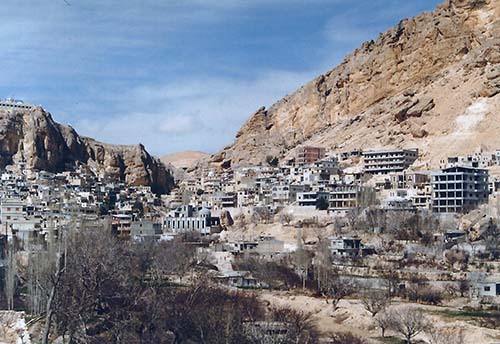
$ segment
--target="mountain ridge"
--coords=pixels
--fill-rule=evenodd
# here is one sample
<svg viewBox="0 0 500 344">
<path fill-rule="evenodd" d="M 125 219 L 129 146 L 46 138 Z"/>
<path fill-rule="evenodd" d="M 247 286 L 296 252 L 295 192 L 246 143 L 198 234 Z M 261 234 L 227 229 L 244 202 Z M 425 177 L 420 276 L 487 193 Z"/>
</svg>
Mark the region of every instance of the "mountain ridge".
<svg viewBox="0 0 500 344">
<path fill-rule="evenodd" d="M 176 168 L 180 169 L 185 168 L 189 168 L 196 164 L 200 159 L 208 158 L 210 154 L 204 152 L 192 150 L 185 150 L 171 153 L 160 157 L 161 161 L 166 164 L 170 164 Z"/>
<path fill-rule="evenodd" d="M 466 153 L 483 142 L 487 136 L 490 148 L 500 147 L 500 140 L 497 111 L 500 106 L 500 0 L 448 0 L 431 12 L 426 12 L 413 18 L 402 20 L 398 25 L 379 35 L 378 39 L 366 42 L 346 57 L 341 64 L 278 101 L 267 109 L 263 107 L 253 113 L 236 135 L 234 142 L 211 157 L 208 161 L 222 167 L 264 164 L 269 156 L 281 158 L 290 157 L 299 145 L 308 144 L 321 145 L 331 150 L 366 149 L 374 147 L 397 148 L 418 148 L 423 152 L 419 163 L 423 166 L 436 167 L 441 159 L 448 155 Z"/>
<path fill-rule="evenodd" d="M 149 154 L 142 144 L 132 145 L 115 145 L 100 142 L 91 138 L 79 135 L 71 126 L 58 123 L 54 121 L 50 113 L 38 106 L 29 110 L 7 109 L 0 110 L 0 140 L 1 144 L 0 159 L 0 167 L 13 166 L 19 166 L 23 162 L 27 168 L 57 172 L 63 171 L 73 167 L 78 163 L 87 164 L 95 173 L 125 182 L 131 185 L 145 185 L 150 186 L 154 192 L 161 193 L 169 192 L 174 182 L 170 172 L 160 161 Z"/>
</svg>

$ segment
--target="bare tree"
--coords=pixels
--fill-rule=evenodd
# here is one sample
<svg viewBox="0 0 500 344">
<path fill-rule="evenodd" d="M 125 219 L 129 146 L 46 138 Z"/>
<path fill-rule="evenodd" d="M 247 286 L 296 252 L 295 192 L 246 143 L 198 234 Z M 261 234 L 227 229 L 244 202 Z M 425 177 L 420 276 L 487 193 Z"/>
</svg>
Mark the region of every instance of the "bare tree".
<svg viewBox="0 0 500 344">
<path fill-rule="evenodd" d="M 417 309 L 413 307 L 406 306 L 390 311 L 390 315 L 392 319 L 391 324 L 394 331 L 402 335 L 405 339 L 407 344 L 411 344 L 413 339 L 418 335 L 428 329 L 430 325 L 430 323 L 427 318 L 420 309 Z"/>
<path fill-rule="evenodd" d="M 466 293 L 468 293 L 470 289 L 470 284 L 468 280 L 464 278 L 458 281 L 458 288 L 461 297 L 464 297 Z"/>
<path fill-rule="evenodd" d="M 486 247 L 489 252 L 494 259 L 498 258 L 500 254 L 500 227 L 497 222 L 497 221 L 490 218 L 488 225 L 485 231 L 482 235 L 485 239 Z"/>
<path fill-rule="evenodd" d="M 358 229 L 358 226 L 361 220 L 360 220 L 362 209 L 359 207 L 356 207 L 349 209 L 346 214 L 346 217 L 350 230 L 353 231 Z"/>
<path fill-rule="evenodd" d="M 309 270 L 312 265 L 312 253 L 307 250 L 301 244 L 293 254 L 292 259 L 296 268 L 299 272 L 301 276 L 302 280 L 302 285 L 303 289 L 305 289 L 308 276 Z"/>
<path fill-rule="evenodd" d="M 7 262 L 5 282 L 5 294 L 7 302 L 7 309 L 10 310 L 14 309 L 14 298 L 16 289 L 17 267 L 17 262 L 14 251 L 14 245 L 10 245 L 7 254 Z"/>
<path fill-rule="evenodd" d="M 285 343 L 308 344 L 317 343 L 319 338 L 319 333 L 316 327 L 312 312 L 311 313 L 294 309 L 287 307 L 281 308 L 272 308 L 270 311 L 270 321 L 286 324 L 287 329 L 286 334 L 281 343 Z"/>
<path fill-rule="evenodd" d="M 439 328 L 431 325 L 427 331 L 428 338 L 429 340 L 429 344 L 465 344 L 464 332 L 463 329 L 451 328 Z"/>
<path fill-rule="evenodd" d="M 245 214 L 241 213 L 237 215 L 236 215 L 234 219 L 237 227 L 244 230 L 245 229 L 247 228 L 248 224 L 247 218 L 246 218 Z"/>
<path fill-rule="evenodd" d="M 378 313 L 379 313 L 385 310 L 390 303 L 390 298 L 386 292 L 371 290 L 369 291 L 365 291 L 363 294 L 362 302 L 366 310 L 371 313 L 374 318 Z"/>
<path fill-rule="evenodd" d="M 160 244 L 157 248 L 153 264 L 155 272 L 163 276 L 173 274 L 177 276 L 181 282 L 190 269 L 192 269 L 195 263 L 195 249 L 188 244 L 173 242 L 165 242 Z"/>
<path fill-rule="evenodd" d="M 328 279 L 334 272 L 331 259 L 331 252 L 329 248 L 329 241 L 320 234 L 318 234 L 318 240 L 315 253 L 314 260 L 314 275 L 318 291 L 321 291 L 323 286 L 323 281 L 327 281 Z"/>
<path fill-rule="evenodd" d="M 342 280 L 338 274 L 330 274 L 327 279 L 323 281 L 321 291 L 321 293 L 324 297 L 327 303 L 330 299 L 332 304 L 334 311 L 338 309 L 339 302 L 346 297 L 354 293 L 354 286 L 353 281 L 347 278 L 343 279 Z"/>
<path fill-rule="evenodd" d="M 53 267 L 48 271 L 47 271 L 49 283 L 43 288 L 46 294 L 47 301 L 46 302 L 45 322 L 44 329 L 42 339 L 42 344 L 46 344 L 49 342 L 49 338 L 52 320 L 55 312 L 55 298 L 58 291 L 62 276 L 65 270 L 65 265 L 64 263 L 65 257 L 62 252 L 59 252 L 56 257 Z"/>
<path fill-rule="evenodd" d="M 284 212 L 279 215 L 279 220 L 282 225 L 286 225 L 288 226 L 292 222 L 294 218 L 292 214 L 287 212 Z"/>
<path fill-rule="evenodd" d="M 378 313 L 374 318 L 381 330 L 381 335 L 383 339 L 385 336 L 385 332 L 393 326 L 393 319 L 391 315 L 386 309 L 385 311 Z"/>
<path fill-rule="evenodd" d="M 253 209 L 252 218 L 252 222 L 255 224 L 262 223 L 266 224 L 270 222 L 272 217 L 271 211 L 270 211 L 268 207 L 262 206 L 258 207 L 254 207 Z"/>
<path fill-rule="evenodd" d="M 383 275 L 383 278 L 387 287 L 389 295 L 393 296 L 399 293 L 399 285 L 401 280 L 399 276 L 399 274 L 397 270 L 390 268 L 392 269 L 388 269 Z"/>
</svg>

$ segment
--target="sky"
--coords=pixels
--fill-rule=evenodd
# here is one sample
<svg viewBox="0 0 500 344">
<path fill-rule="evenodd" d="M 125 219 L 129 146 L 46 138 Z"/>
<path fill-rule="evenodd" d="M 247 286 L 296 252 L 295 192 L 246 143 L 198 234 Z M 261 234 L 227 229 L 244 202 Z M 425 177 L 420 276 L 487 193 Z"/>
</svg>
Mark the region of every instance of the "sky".
<svg viewBox="0 0 500 344">
<path fill-rule="evenodd" d="M 349 53 L 366 40 L 373 39 L 403 19 L 435 8 L 441 0 L 2 0 L 0 15 L 0 98 L 12 97 L 43 106 L 59 122 L 71 125 L 80 134 L 110 143 L 125 144 L 143 143 L 152 154 L 159 156 L 181 150 L 199 150 L 212 153 L 231 143 L 242 124 L 261 106 L 267 107 L 320 74 L 332 69 Z"/>
</svg>

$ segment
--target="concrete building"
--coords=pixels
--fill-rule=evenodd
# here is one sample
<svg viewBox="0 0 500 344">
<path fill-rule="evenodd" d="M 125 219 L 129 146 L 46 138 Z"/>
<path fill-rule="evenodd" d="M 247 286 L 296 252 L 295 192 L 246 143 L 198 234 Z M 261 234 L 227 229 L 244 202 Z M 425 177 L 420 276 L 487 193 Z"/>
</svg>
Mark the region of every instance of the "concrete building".
<svg viewBox="0 0 500 344">
<path fill-rule="evenodd" d="M 132 220 L 132 215 L 128 214 L 113 214 L 111 217 L 111 225 L 112 233 L 121 239 L 130 239 L 130 232 Z"/>
<path fill-rule="evenodd" d="M 289 202 L 290 189 L 289 185 L 285 184 L 287 185 L 274 185 L 271 190 L 272 194 L 272 199 L 274 203 L 280 204 L 284 204 Z"/>
<path fill-rule="evenodd" d="M 234 193 L 230 192 L 217 192 L 213 197 L 213 204 L 215 209 L 232 208 L 238 207 L 237 206 L 237 195 Z"/>
<path fill-rule="evenodd" d="M 300 147 L 297 149 L 296 160 L 296 164 L 300 165 L 311 164 L 315 162 L 324 158 L 325 158 L 326 154 L 325 148 L 320 147 L 304 146 L 305 147 Z"/>
<path fill-rule="evenodd" d="M 320 191 L 313 191 L 309 192 L 303 192 L 297 193 L 297 201 L 299 206 L 312 206 L 316 207 L 317 203 L 318 205 L 318 200 L 321 198 L 328 202 L 329 198 L 329 194 L 328 192 Z"/>
<path fill-rule="evenodd" d="M 181 233 L 195 231 L 205 235 L 220 232 L 220 218 L 211 216 L 210 210 L 206 208 L 196 209 L 189 205 L 186 205 L 176 210 L 169 216 L 164 219 L 164 226 L 167 231 L 177 233 Z"/>
<path fill-rule="evenodd" d="M 361 243 L 361 239 L 356 237 L 329 237 L 330 244 L 329 247 L 332 256 L 341 257 L 352 257 L 360 255 L 362 246 Z"/>
<path fill-rule="evenodd" d="M 471 287 L 471 292 L 474 297 L 485 298 L 495 298 L 500 296 L 500 277 L 489 276 L 480 279 L 474 283 L 472 289 Z"/>
<path fill-rule="evenodd" d="M 15 198 L 5 198 L 0 201 L 0 219 L 2 224 L 6 224 L 12 221 L 17 220 L 24 218 L 25 213 L 23 209 L 25 203 L 21 199 Z"/>
<path fill-rule="evenodd" d="M 139 241 L 150 240 L 154 240 L 159 238 L 162 232 L 161 224 L 145 219 L 139 219 L 141 220 L 131 222 L 130 229 L 130 234 L 133 239 Z"/>
<path fill-rule="evenodd" d="M 475 208 L 479 205 L 488 201 L 488 171 L 476 168 L 460 166 L 453 166 L 432 174 L 432 210 L 436 213 L 459 213 L 469 211 Z"/>
<path fill-rule="evenodd" d="M 414 206 L 419 209 L 430 209 L 432 204 L 432 188 L 430 184 L 422 187 L 414 188 L 409 190 L 408 196 L 409 196 Z"/>
<path fill-rule="evenodd" d="M 5 99 L 7 100 L 0 100 L 0 108 L 7 109 L 8 109 L 29 110 L 33 108 L 32 104 L 25 103 L 21 100 L 17 100 L 10 98 Z"/>
<path fill-rule="evenodd" d="M 363 158 L 364 172 L 371 174 L 387 174 L 391 172 L 400 172 L 406 170 L 418 157 L 418 149 L 402 149 L 400 150 L 392 150 L 370 151 L 363 152 Z"/>
<path fill-rule="evenodd" d="M 330 192 L 329 201 L 329 211 L 341 211 L 367 205 L 375 202 L 375 193 L 373 189 L 356 185 L 346 185 L 333 188 Z"/>
</svg>

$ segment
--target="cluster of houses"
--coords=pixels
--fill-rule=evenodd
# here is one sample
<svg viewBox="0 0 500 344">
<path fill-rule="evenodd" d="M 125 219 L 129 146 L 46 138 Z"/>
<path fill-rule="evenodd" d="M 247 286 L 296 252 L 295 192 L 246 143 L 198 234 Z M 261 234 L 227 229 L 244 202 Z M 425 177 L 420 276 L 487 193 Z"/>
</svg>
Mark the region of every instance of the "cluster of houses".
<svg viewBox="0 0 500 344">
<path fill-rule="evenodd" d="M 238 208 L 264 206 L 272 208 L 289 205 L 304 207 L 314 207 L 335 212 L 371 205 L 392 210 L 402 209 L 407 210 L 427 209 L 436 213 L 464 213 L 488 201 L 489 195 L 497 191 L 499 184 L 496 180 L 490 180 L 488 170 L 480 167 L 495 162 L 500 153 L 491 155 L 492 160 L 487 163 L 485 159 L 476 158 L 484 163 L 465 163 L 469 158 L 450 158 L 448 163 L 439 170 L 416 170 L 411 166 L 418 158 L 418 149 L 374 150 L 363 151 L 355 150 L 338 154 L 326 155 L 325 148 L 315 147 L 301 147 L 295 157 L 278 166 L 260 166 L 242 167 L 231 170 L 205 170 L 200 175 L 188 177 L 179 183 L 179 187 L 168 198 L 168 204 L 174 208 L 187 204 L 219 211 L 225 208 Z"/>
<path fill-rule="evenodd" d="M 0 267 L 5 264 L 1 248 L 12 242 L 18 251 L 46 250 L 49 239 L 70 226 L 108 226 L 117 237 L 124 240 L 152 241 L 171 240 L 177 235 L 192 232 L 205 236 L 221 232 L 224 227 L 221 214 L 225 212 L 240 212 L 263 209 L 273 212 L 287 206 L 309 209 L 325 210 L 330 214 L 341 214 L 353 209 L 369 206 L 388 211 L 416 211 L 421 209 L 440 214 L 465 213 L 488 201 L 490 196 L 496 193 L 500 184 L 489 176 L 488 168 L 500 164 L 500 153 L 479 153 L 465 157 L 450 157 L 439 170 L 418 170 L 413 166 L 419 155 L 417 149 L 371 150 L 355 150 L 329 155 L 323 147 L 305 147 L 298 148 L 295 158 L 267 166 L 251 166 L 232 169 L 206 169 L 195 175 L 187 175 L 169 195 L 155 195 L 149 187 L 127 185 L 96 175 L 85 166 L 78 166 L 72 171 L 57 173 L 29 170 L 20 165 L 18 170 L 0 172 Z M 233 286 L 254 287 L 260 283 L 246 271 L 234 271 L 229 263 L 236 256 L 256 255 L 262 259 L 281 259 L 290 252 L 285 243 L 271 236 L 261 236 L 250 240 L 219 240 L 204 248 L 215 258 L 220 269 L 219 279 Z M 356 257 L 374 253 L 373 249 L 362 244 L 360 237 L 329 237 L 329 251 L 333 257 Z M 461 237 L 449 237 L 449 244 Z"/>
<path fill-rule="evenodd" d="M 106 222 L 113 226 L 121 236 L 125 234 L 120 231 L 119 221 L 123 220 L 123 226 L 128 218 L 133 228 L 161 223 L 161 213 L 158 209 L 161 204 L 161 198 L 153 193 L 149 187 L 135 187 L 96 177 L 93 173 L 81 165 L 73 171 L 54 173 L 24 169 L 16 172 L 10 171 L 3 171 L 0 175 L 0 234 L 15 242 L 19 250 L 25 250 L 42 249 L 46 243 L 49 235 L 57 235 L 58 231 L 68 226 L 81 226 L 85 224 Z"/>
</svg>

